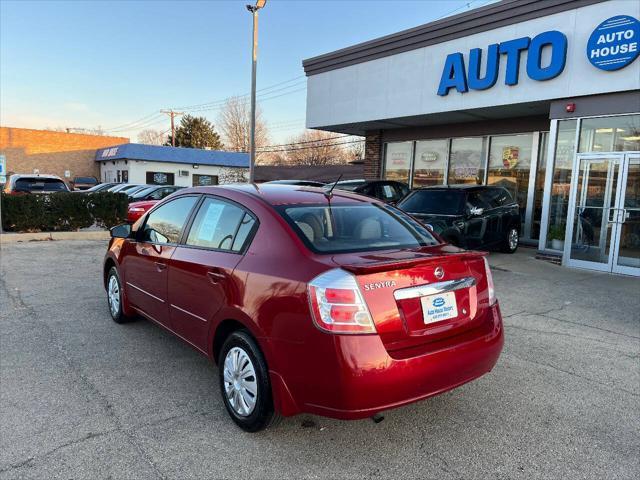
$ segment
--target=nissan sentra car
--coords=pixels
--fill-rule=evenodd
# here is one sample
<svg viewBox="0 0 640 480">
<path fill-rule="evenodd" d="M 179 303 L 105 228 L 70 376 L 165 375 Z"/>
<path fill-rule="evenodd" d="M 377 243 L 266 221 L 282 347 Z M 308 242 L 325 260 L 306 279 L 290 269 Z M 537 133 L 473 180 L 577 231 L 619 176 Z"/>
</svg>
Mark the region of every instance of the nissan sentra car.
<svg viewBox="0 0 640 480">
<path fill-rule="evenodd" d="M 489 372 L 497 362 L 503 343 L 502 320 L 486 256 L 445 244 L 412 217 L 376 199 L 336 190 L 284 185 L 245 185 L 186 188 L 163 200 L 132 225 L 115 226 L 104 262 L 104 280 L 110 313 L 115 323 L 127 322 L 140 315 L 170 331 L 218 364 L 219 387 L 229 416 L 248 432 L 263 429 L 281 416 L 309 413 L 342 419 L 361 419 L 450 390 Z"/>
</svg>

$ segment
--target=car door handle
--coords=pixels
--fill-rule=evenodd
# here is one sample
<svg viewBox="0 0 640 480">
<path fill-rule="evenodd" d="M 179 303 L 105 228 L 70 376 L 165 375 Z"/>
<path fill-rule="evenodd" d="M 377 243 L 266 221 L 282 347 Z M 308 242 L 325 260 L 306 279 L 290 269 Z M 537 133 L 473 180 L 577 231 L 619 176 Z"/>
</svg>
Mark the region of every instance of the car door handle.
<svg viewBox="0 0 640 480">
<path fill-rule="evenodd" d="M 167 267 L 166 263 L 160 262 L 154 262 L 159 272 L 160 271 L 164 271 Z"/>
<path fill-rule="evenodd" d="M 219 271 L 213 270 L 211 270 L 207 272 L 209 279 L 212 283 L 216 284 L 225 279 L 227 275 Z"/>
</svg>

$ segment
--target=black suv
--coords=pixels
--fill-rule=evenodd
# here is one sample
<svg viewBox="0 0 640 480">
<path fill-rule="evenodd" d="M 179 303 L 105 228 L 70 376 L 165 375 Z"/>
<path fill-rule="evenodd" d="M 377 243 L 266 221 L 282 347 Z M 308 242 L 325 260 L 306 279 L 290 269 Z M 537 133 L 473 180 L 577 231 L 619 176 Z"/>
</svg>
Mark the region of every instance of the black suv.
<svg viewBox="0 0 640 480">
<path fill-rule="evenodd" d="M 444 240 L 454 245 L 470 249 L 488 249 L 497 248 L 506 253 L 514 253 L 519 245 L 520 223 L 519 207 L 507 190 L 502 187 L 469 185 L 431 187 L 415 190 L 397 204 L 397 207 L 410 214 L 430 228 Z"/>
<path fill-rule="evenodd" d="M 336 188 L 373 197 L 381 200 L 386 203 L 395 204 L 407 195 L 410 189 L 407 185 L 401 182 L 389 180 L 373 180 L 369 181 L 363 180 L 347 180 L 336 183 Z"/>
</svg>

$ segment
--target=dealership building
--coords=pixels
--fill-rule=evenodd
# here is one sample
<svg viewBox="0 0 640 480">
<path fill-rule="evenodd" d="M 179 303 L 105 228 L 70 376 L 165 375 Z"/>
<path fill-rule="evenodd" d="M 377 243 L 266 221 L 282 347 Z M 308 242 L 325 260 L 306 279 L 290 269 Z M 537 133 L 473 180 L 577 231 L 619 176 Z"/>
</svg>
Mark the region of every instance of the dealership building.
<svg viewBox="0 0 640 480">
<path fill-rule="evenodd" d="M 640 2 L 617 0 L 507 0 L 303 61 L 307 82 L 307 127 L 366 137 L 365 177 L 401 180 L 416 188 L 432 185 L 469 183 L 505 186 L 521 206 L 521 240 L 536 246 L 540 253 L 561 258 L 564 265 L 640 276 L 640 46 Z"/>
</svg>

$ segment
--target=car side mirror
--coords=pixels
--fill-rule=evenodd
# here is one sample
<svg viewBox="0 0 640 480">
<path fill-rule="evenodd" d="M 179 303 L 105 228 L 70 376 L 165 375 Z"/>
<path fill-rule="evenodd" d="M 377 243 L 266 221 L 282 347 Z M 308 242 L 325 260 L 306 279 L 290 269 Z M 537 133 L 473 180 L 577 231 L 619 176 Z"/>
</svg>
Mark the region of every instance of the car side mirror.
<svg viewBox="0 0 640 480">
<path fill-rule="evenodd" d="M 473 216 L 481 216 L 483 213 L 483 208 L 477 207 L 471 207 L 469 211 L 469 214 Z"/>
<path fill-rule="evenodd" d="M 128 224 L 122 224 L 114 227 L 110 229 L 110 233 L 112 238 L 129 238 L 129 237 L 131 233 L 131 226 Z"/>
</svg>

